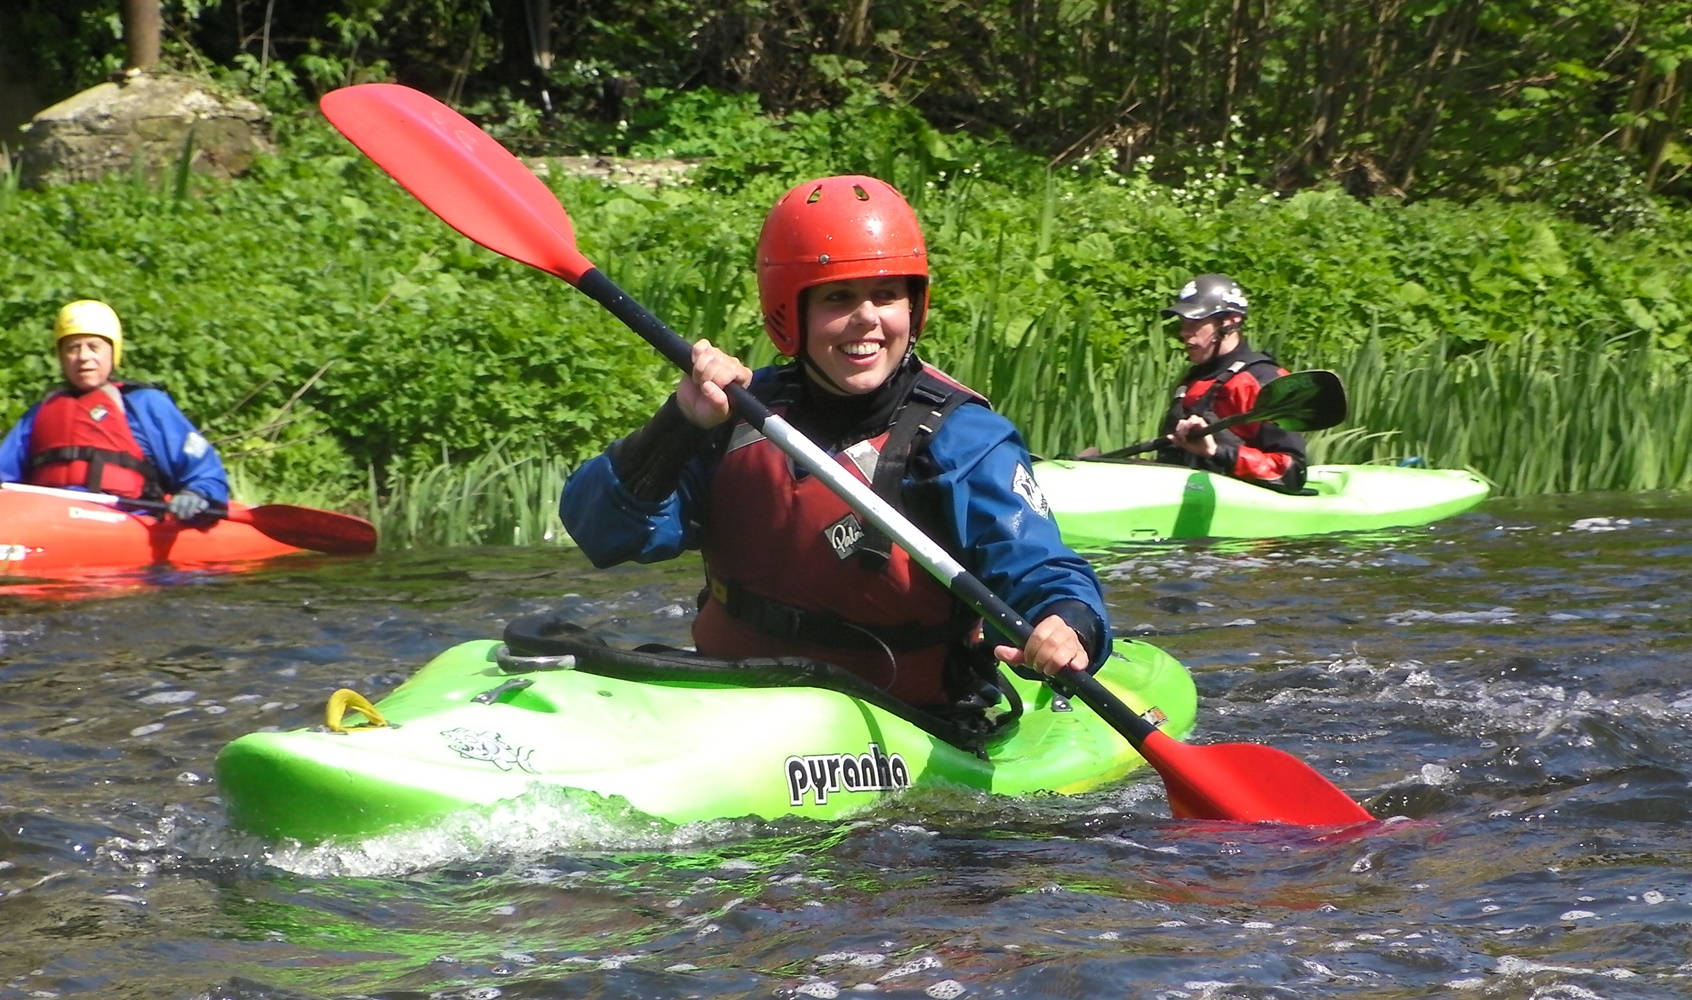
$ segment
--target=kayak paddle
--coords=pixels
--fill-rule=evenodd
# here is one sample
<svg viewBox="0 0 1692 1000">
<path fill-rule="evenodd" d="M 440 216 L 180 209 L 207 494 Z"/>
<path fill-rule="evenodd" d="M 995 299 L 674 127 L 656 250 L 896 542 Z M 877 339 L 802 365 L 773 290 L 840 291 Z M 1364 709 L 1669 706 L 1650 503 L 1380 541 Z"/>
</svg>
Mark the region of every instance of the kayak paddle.
<svg viewBox="0 0 1692 1000">
<path fill-rule="evenodd" d="M 327 119 L 374 162 L 453 228 L 486 248 L 566 280 L 599 303 L 683 371 L 691 367 L 691 345 L 604 276 L 576 247 L 572 222 L 554 194 L 508 150 L 455 111 L 421 92 L 395 84 L 361 84 L 332 91 L 320 100 Z M 1169 737 L 1128 707 L 1090 674 L 1070 669 L 1061 678 L 1080 699 L 1121 733 L 1163 777 L 1174 816 L 1184 818 L 1338 826 L 1370 821 L 1374 817 L 1308 765 L 1274 748 L 1248 744 L 1192 746 Z M 1026 643 L 1032 626 L 884 500 L 737 383 L 726 388 L 735 412 L 905 549 L 931 574 L 1020 647 Z"/>
<path fill-rule="evenodd" d="M 283 504 L 271 504 L 249 507 L 212 504 L 205 512 L 211 516 L 249 525 L 272 539 L 298 548 L 334 554 L 368 554 L 376 549 L 377 533 L 373 525 L 360 518 L 323 510 Z M 161 501 L 16 483 L 3 483 L 1 488 L 51 494 L 120 509 L 138 509 L 161 515 L 168 513 L 168 505 Z"/>
<path fill-rule="evenodd" d="M 205 512 L 211 516 L 249 525 L 274 540 L 303 549 L 332 554 L 366 554 L 376 551 L 377 533 L 371 522 L 349 515 L 288 504 L 267 504 L 249 507 L 213 505 Z M 124 506 L 136 507 L 163 514 L 169 509 L 164 502 L 124 499 Z"/>
<path fill-rule="evenodd" d="M 1343 421 L 1347 415 L 1347 400 L 1344 388 L 1337 374 L 1327 370 L 1306 370 L 1282 375 L 1264 385 L 1253 408 L 1243 413 L 1222 418 L 1204 427 L 1195 437 L 1210 435 L 1243 423 L 1271 421 L 1290 431 L 1308 431 L 1326 429 Z M 1122 458 L 1151 451 L 1168 442 L 1169 435 L 1093 456 L 1094 460 Z"/>
</svg>

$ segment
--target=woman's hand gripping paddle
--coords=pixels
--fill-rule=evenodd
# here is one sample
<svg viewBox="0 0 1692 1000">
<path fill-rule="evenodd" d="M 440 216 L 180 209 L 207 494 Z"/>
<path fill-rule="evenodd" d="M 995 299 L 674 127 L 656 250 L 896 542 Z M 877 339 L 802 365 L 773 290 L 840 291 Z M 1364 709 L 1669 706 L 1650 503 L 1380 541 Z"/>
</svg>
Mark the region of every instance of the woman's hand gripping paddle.
<svg viewBox="0 0 1692 1000">
<path fill-rule="evenodd" d="M 418 91 L 392 84 L 364 84 L 333 91 L 321 100 L 324 115 L 353 143 L 449 225 L 484 247 L 562 278 L 589 295 L 681 369 L 691 367 L 691 346 L 601 273 L 577 250 L 571 221 L 552 192 L 510 152 L 459 114 Z M 1349 825 L 1372 820 L 1369 813 L 1310 767 L 1280 750 L 1249 744 L 1191 747 L 1162 733 L 1130 709 L 1088 673 L 1069 670 L 1062 679 L 1088 705 L 1128 739 L 1162 776 L 1176 817 L 1251 822 L 1266 821 L 1325 826 Z M 1019 647 L 1026 643 L 1032 626 L 903 516 L 738 384 L 727 389 L 736 413 L 820 479 Z"/>
</svg>

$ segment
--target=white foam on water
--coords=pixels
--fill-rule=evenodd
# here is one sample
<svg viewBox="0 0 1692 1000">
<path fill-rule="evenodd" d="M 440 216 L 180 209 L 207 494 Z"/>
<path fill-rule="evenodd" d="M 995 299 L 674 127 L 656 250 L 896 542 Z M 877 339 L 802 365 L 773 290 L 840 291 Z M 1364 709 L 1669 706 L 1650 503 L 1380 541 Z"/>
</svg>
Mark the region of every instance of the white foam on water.
<svg viewBox="0 0 1692 1000">
<path fill-rule="evenodd" d="M 842 965 L 855 968 L 875 968 L 884 965 L 887 960 L 886 954 L 869 952 L 832 952 L 817 956 L 813 961 L 823 965 Z"/>
<path fill-rule="evenodd" d="M 890 970 L 881 977 L 881 981 L 885 981 L 904 977 L 928 970 L 942 968 L 943 964 L 937 957 L 925 955 Z"/>
<path fill-rule="evenodd" d="M 521 798 L 503 802 L 485 810 L 467 810 L 424 828 L 400 830 L 350 841 L 331 841 L 310 846 L 291 841 L 254 848 L 264 864 L 312 878 L 398 876 L 485 860 L 490 857 L 538 857 L 569 850 L 667 851 L 742 838 L 755 824 L 748 820 L 721 820 L 677 826 L 646 816 L 622 803 L 584 792 L 545 787 Z M 241 846 L 243 835 L 224 832 Z M 214 853 L 229 856 L 228 845 Z M 258 842 L 253 838 L 245 838 L 246 847 Z M 566 873 L 559 880 L 568 883 L 572 876 Z"/>
<path fill-rule="evenodd" d="M 1624 530 L 1633 526 L 1638 522 L 1634 518 L 1597 516 L 1578 519 L 1569 525 L 1569 530 L 1577 532 L 1611 532 Z"/>
<path fill-rule="evenodd" d="M 1622 980 L 1637 978 L 1638 974 L 1626 968 L 1599 968 L 1583 966 L 1559 965 L 1538 962 L 1509 955 L 1498 957 L 1494 972 L 1509 977 L 1526 977 L 1545 972 L 1598 977 Z M 1555 994 L 1559 996 L 1578 997 L 1599 997 L 1599 994 L 1582 990 L 1577 993 Z M 1556 988 L 1573 990 L 1577 987 L 1564 985 Z M 1553 996 L 1546 993 L 1535 993 L 1539 997 Z"/>
</svg>

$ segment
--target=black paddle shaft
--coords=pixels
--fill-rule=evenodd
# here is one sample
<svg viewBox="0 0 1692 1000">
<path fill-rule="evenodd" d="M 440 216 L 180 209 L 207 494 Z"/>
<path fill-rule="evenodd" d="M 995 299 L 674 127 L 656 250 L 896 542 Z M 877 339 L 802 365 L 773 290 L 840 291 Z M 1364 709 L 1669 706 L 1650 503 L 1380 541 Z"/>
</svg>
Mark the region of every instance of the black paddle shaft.
<svg viewBox="0 0 1692 1000">
<path fill-rule="evenodd" d="M 161 515 L 169 512 L 169 506 L 167 502 L 136 497 L 125 497 L 122 501 L 124 506 L 130 507 Z M 229 513 L 227 506 L 209 502 L 202 515 L 218 519 L 226 518 Z"/>
</svg>

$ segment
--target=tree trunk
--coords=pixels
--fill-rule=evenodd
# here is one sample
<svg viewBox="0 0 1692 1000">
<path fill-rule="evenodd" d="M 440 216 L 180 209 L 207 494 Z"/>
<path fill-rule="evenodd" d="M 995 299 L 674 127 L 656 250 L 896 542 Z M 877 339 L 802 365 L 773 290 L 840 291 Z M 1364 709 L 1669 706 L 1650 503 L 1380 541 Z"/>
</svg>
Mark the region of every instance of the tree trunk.
<svg viewBox="0 0 1692 1000">
<path fill-rule="evenodd" d="M 122 24 L 126 50 L 125 68 L 149 70 L 155 67 L 159 61 L 161 49 L 161 29 L 160 0 L 122 0 Z"/>
</svg>

